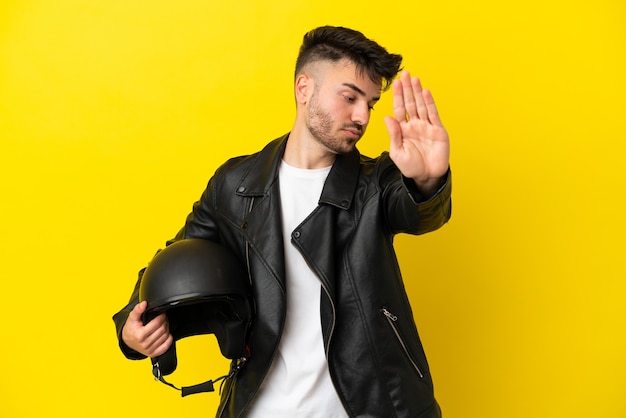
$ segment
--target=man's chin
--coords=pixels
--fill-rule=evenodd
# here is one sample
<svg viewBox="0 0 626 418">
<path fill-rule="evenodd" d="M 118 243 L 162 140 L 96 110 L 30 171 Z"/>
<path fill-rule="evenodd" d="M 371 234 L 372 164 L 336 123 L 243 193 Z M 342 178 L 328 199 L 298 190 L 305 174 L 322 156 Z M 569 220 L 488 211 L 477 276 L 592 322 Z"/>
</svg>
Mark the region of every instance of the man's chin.
<svg viewBox="0 0 626 418">
<path fill-rule="evenodd" d="M 347 154 L 351 152 L 355 149 L 357 144 L 361 138 L 361 136 L 357 138 L 351 137 L 344 136 L 340 137 L 336 137 L 334 141 L 324 143 L 320 141 L 326 148 L 326 149 L 335 154 Z"/>
<path fill-rule="evenodd" d="M 356 147 L 358 140 L 349 140 L 342 144 L 342 145 L 341 149 L 336 151 L 336 153 L 341 154 L 347 154 L 353 151 Z"/>
</svg>

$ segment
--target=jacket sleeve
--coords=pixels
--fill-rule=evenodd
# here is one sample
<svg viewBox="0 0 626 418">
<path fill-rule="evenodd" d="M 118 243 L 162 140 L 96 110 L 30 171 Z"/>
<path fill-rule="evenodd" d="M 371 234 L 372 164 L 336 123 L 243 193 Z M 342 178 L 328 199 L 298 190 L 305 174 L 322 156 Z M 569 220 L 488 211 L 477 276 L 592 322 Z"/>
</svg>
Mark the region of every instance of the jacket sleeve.
<svg viewBox="0 0 626 418">
<path fill-rule="evenodd" d="M 113 316 L 113 320 L 115 324 L 117 337 L 118 338 L 119 346 L 123 354 L 129 359 L 138 360 L 146 358 L 144 355 L 132 349 L 125 344 L 122 338 L 122 331 L 128 317 L 133 308 L 138 304 L 139 287 L 140 287 L 141 278 L 145 269 L 142 269 L 139 273 L 139 277 L 135 285 L 135 287 L 132 293 L 129 301 L 127 305 Z"/>
<path fill-rule="evenodd" d="M 431 232 L 443 226 L 451 218 L 451 196 L 452 188 L 450 168 L 442 178 L 440 187 L 432 197 L 426 198 L 421 194 L 412 180 L 403 176 L 392 162 L 382 170 L 382 177 L 379 179 L 386 208 L 386 221 L 391 233 L 407 233 L 416 235 Z"/>
</svg>

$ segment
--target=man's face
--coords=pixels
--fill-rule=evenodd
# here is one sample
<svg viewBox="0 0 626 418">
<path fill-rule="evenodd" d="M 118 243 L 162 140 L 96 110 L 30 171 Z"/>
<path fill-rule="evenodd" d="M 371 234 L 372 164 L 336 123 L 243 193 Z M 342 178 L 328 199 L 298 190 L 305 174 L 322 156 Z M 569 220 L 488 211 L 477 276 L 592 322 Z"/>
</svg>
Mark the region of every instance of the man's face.
<svg viewBox="0 0 626 418">
<path fill-rule="evenodd" d="M 341 61 L 337 63 L 323 63 L 314 77 L 315 81 L 315 86 L 306 108 L 306 126 L 314 139 L 334 153 L 346 153 L 352 150 L 363 135 L 368 124 L 371 110 L 380 97 L 381 85 L 375 83 L 366 75 L 360 75 L 353 64 L 346 61 Z"/>
</svg>

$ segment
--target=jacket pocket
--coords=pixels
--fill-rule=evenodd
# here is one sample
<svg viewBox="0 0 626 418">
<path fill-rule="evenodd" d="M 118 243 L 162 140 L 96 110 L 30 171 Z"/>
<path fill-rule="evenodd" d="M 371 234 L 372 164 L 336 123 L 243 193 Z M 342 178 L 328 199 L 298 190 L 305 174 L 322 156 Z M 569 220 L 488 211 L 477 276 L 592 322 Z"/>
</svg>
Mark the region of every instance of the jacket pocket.
<svg viewBox="0 0 626 418">
<path fill-rule="evenodd" d="M 381 312 L 385 317 L 402 349 L 410 363 L 420 379 L 424 379 L 424 373 L 422 368 L 414 357 L 409 350 L 407 345 L 401 333 L 397 323 L 398 317 L 387 309 L 386 307 L 382 307 Z"/>
</svg>

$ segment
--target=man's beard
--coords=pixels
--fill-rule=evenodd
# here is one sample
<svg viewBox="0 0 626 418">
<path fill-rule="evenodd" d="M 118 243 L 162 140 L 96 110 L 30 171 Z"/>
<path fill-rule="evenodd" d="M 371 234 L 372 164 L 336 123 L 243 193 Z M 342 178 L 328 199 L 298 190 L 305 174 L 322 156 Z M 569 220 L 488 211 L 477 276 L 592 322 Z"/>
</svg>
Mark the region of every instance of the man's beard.
<svg viewBox="0 0 626 418">
<path fill-rule="evenodd" d="M 364 133 L 364 129 L 361 125 L 352 123 L 343 125 L 338 132 L 333 133 L 333 128 L 335 121 L 330 113 L 323 110 L 319 105 L 314 94 L 309 103 L 308 112 L 308 116 L 306 122 L 307 127 L 312 136 L 321 144 L 331 151 L 338 154 L 350 152 Z M 347 129 L 360 131 L 358 138 L 353 138 L 347 135 L 342 134 L 341 129 Z"/>
</svg>

